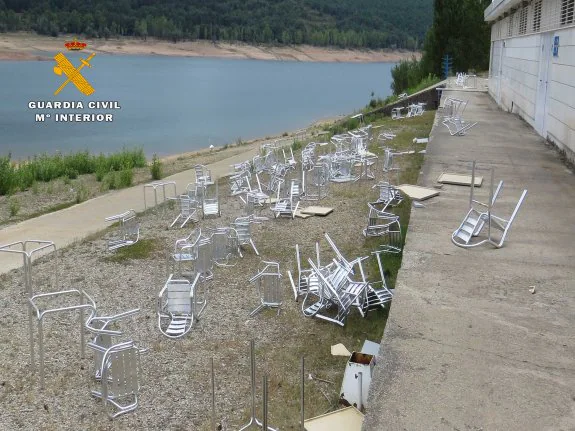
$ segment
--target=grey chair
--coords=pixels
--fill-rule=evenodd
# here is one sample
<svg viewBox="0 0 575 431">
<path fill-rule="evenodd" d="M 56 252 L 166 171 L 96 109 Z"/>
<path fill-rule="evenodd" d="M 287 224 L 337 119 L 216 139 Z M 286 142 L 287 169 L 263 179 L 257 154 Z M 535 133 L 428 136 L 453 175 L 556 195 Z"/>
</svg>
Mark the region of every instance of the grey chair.
<svg viewBox="0 0 575 431">
<path fill-rule="evenodd" d="M 122 343 L 116 344 L 104 350 L 99 346 L 90 343 L 89 346 L 95 350 L 100 352 L 102 356 L 99 372 L 101 376 L 99 390 L 93 390 L 92 395 L 103 400 L 105 408 L 109 417 L 114 419 L 118 416 L 135 410 L 138 406 L 141 381 L 140 350 L 132 341 L 127 341 Z"/>
<path fill-rule="evenodd" d="M 171 274 L 159 294 L 157 305 L 158 327 L 161 333 L 169 338 L 180 338 L 186 335 L 191 329 L 193 325 L 198 319 L 206 306 L 206 299 L 200 297 L 200 274 L 198 273 L 192 282 L 185 279 L 178 280 L 173 278 L 173 274 Z"/>
<path fill-rule="evenodd" d="M 259 272 L 248 281 L 256 285 L 260 296 L 260 305 L 250 313 L 250 317 L 252 317 L 261 311 L 266 308 L 277 308 L 279 314 L 282 303 L 281 276 L 279 268 L 279 264 L 275 262 L 261 261 Z"/>
</svg>

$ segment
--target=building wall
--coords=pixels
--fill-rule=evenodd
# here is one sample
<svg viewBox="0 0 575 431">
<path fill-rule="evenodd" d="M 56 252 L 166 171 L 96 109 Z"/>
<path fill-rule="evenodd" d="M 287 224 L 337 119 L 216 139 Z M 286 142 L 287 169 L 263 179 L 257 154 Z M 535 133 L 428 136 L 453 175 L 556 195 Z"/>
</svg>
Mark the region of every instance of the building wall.
<svg viewBox="0 0 575 431">
<path fill-rule="evenodd" d="M 540 5 L 534 0 L 510 15 L 499 20 L 492 25 L 489 91 L 492 96 L 502 108 L 520 115 L 545 138 L 555 143 L 560 149 L 565 150 L 568 157 L 575 162 L 575 16 L 571 20 L 571 14 L 565 14 L 572 9 L 567 0 L 543 0 Z M 544 38 L 549 45 L 555 36 L 559 37 L 558 56 L 543 53 Z M 541 97 L 545 92 L 545 80 L 540 81 L 544 68 L 547 68 L 546 98 Z M 544 48 L 552 51 L 554 46 L 550 45 Z"/>
</svg>

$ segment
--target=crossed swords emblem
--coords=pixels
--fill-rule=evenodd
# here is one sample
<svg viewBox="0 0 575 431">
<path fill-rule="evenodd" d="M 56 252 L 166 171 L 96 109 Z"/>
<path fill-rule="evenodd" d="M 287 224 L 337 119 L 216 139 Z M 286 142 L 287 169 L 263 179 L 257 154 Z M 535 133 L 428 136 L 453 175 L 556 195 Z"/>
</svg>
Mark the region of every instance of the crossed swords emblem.
<svg viewBox="0 0 575 431">
<path fill-rule="evenodd" d="M 62 53 L 58 53 L 54 58 L 57 62 L 57 66 L 54 66 L 54 73 L 60 76 L 60 75 L 64 74 L 67 76 L 67 80 L 55 91 L 54 96 L 58 95 L 70 82 L 74 84 L 80 92 L 87 96 L 91 95 L 95 90 L 82 75 L 80 72 L 84 66 L 92 67 L 89 62 L 96 55 L 93 53 L 86 59 L 80 59 L 82 64 L 76 69 L 71 62 Z"/>
</svg>

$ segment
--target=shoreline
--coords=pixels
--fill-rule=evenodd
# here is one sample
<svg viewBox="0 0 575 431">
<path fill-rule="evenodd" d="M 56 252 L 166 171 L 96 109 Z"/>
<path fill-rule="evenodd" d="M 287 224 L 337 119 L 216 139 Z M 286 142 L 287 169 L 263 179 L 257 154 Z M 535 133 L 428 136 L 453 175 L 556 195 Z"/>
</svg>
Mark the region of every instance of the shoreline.
<svg viewBox="0 0 575 431">
<path fill-rule="evenodd" d="M 288 61 L 315 62 L 351 62 L 360 63 L 383 62 L 396 62 L 413 57 L 420 57 L 420 53 L 411 51 L 386 49 L 372 50 L 358 50 L 311 46 L 307 45 L 278 46 L 252 45 L 241 42 L 211 42 L 203 40 L 173 43 L 168 41 L 152 39 L 143 40 L 131 37 L 119 39 L 87 39 L 88 46 L 85 52 L 93 52 L 114 55 L 154 55 L 174 57 L 217 58 Z M 54 37 L 37 35 L 32 33 L 6 33 L 0 35 L 0 61 L 52 61 L 52 53 L 64 49 L 64 43 L 73 39 L 72 35 Z"/>
</svg>

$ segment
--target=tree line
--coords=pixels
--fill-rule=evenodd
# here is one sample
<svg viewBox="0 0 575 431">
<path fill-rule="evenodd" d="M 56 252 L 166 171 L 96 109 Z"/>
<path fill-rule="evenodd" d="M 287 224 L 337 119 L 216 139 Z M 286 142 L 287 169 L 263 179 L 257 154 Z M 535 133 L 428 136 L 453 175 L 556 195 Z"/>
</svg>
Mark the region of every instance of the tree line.
<svg viewBox="0 0 575 431">
<path fill-rule="evenodd" d="M 444 77 L 444 71 L 442 65 L 442 60 L 445 55 L 449 55 L 452 60 L 451 72 L 467 72 L 471 69 L 478 70 L 488 70 L 489 64 L 490 28 L 484 20 L 484 10 L 491 4 L 491 0 L 434 0 L 433 22 L 424 40 L 422 58 L 418 61 L 414 59 L 403 61 L 396 65 L 392 71 L 392 90 L 396 95 L 416 86 L 423 80 L 429 80 L 433 77 Z"/>
<path fill-rule="evenodd" d="M 335 46 L 343 48 L 381 48 L 388 47 L 412 49 L 420 49 L 426 31 L 431 23 L 432 0 L 187 0 L 0 0 L 0 32 L 34 31 L 38 34 L 56 36 L 61 33 L 81 34 L 91 38 L 103 38 L 123 36 L 131 36 L 143 38 L 152 37 L 176 42 L 183 40 L 240 41 L 249 43 L 286 44 L 308 44 L 320 46 Z"/>
</svg>

